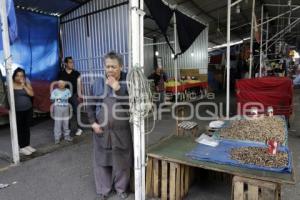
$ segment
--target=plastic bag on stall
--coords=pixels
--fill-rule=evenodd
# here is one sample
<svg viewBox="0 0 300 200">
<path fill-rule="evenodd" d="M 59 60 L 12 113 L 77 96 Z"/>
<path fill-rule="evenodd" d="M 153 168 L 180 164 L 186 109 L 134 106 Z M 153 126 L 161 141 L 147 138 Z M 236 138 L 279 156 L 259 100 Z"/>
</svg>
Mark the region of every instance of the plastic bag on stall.
<svg viewBox="0 0 300 200">
<path fill-rule="evenodd" d="M 219 141 L 213 138 L 206 135 L 207 134 L 202 134 L 198 139 L 197 137 L 196 142 L 200 144 L 203 144 L 208 146 L 215 147 L 219 145 Z"/>
</svg>

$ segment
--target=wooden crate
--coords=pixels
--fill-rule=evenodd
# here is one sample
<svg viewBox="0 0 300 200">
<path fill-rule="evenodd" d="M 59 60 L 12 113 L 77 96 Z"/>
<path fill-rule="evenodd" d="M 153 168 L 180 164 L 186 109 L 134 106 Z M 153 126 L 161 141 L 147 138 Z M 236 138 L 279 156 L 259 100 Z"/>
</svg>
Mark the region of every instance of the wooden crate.
<svg viewBox="0 0 300 200">
<path fill-rule="evenodd" d="M 198 137 L 198 126 L 196 126 L 190 129 L 185 129 L 180 127 L 176 127 L 178 128 L 178 136 L 186 136 L 188 135 L 193 137 L 194 138 Z"/>
<path fill-rule="evenodd" d="M 276 183 L 269 182 L 253 179 L 236 176 L 233 178 L 232 189 L 232 200 L 280 200 L 281 198 L 281 188 L 280 184 Z"/>
<path fill-rule="evenodd" d="M 146 174 L 146 196 L 153 198 L 161 198 L 161 200 L 181 200 L 187 195 L 191 182 L 192 171 L 190 167 L 176 163 L 163 160 L 159 160 L 154 158 L 149 157 L 148 160 Z"/>
</svg>

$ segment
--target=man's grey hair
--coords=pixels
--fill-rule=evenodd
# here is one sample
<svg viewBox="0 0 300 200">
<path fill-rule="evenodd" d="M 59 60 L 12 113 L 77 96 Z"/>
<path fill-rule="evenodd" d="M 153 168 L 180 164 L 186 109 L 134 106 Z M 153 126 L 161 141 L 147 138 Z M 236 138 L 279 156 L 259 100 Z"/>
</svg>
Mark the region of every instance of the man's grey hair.
<svg viewBox="0 0 300 200">
<path fill-rule="evenodd" d="M 116 59 L 120 65 L 121 66 L 123 66 L 123 59 L 122 55 L 119 54 L 113 51 L 112 51 L 108 53 L 104 56 L 104 58 L 105 60 L 109 58 L 112 59 Z"/>
</svg>

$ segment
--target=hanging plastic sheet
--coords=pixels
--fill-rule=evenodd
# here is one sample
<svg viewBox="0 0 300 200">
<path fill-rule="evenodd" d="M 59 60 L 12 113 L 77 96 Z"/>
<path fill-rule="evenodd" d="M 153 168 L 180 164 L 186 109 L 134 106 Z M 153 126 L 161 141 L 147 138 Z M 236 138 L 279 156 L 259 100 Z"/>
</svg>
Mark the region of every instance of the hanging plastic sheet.
<svg viewBox="0 0 300 200">
<path fill-rule="evenodd" d="M 193 19 L 189 17 L 177 10 L 170 9 L 162 0 L 144 0 L 152 16 L 165 38 L 169 46 L 173 53 L 175 53 L 174 49 L 170 43 L 167 35 L 167 31 L 172 17 L 174 12 L 175 12 L 177 24 L 178 40 L 181 51 L 175 55 L 175 59 L 179 55 L 183 54 L 193 43 L 200 34 L 206 27 L 206 26 Z"/>
<path fill-rule="evenodd" d="M 58 41 L 59 30 L 57 17 L 38 14 L 31 12 L 17 10 L 16 15 L 17 15 L 18 29 L 18 38 L 11 47 L 11 52 L 13 60 L 13 68 L 21 67 L 21 68 L 25 69 L 27 75 L 30 79 L 41 80 L 51 80 L 55 79 L 58 72 L 59 66 Z M 3 54 L 1 49 L 0 52 L 0 68 L 5 77 L 4 63 Z"/>
<path fill-rule="evenodd" d="M 17 21 L 15 12 L 14 1 L 12 0 L 6 0 L 6 9 L 7 13 L 8 27 L 10 43 L 12 44 L 17 38 L 18 36 L 18 32 Z M 0 50 L 4 49 L 3 48 L 2 39 L 2 32 L 0 35 Z M 0 23 L 1 25 L 1 21 Z"/>
<path fill-rule="evenodd" d="M 190 49 L 189 48 L 194 42 L 200 34 L 206 27 L 206 26 L 191 18 L 187 16 L 176 10 L 175 12 L 176 16 L 177 28 L 178 36 L 178 40 L 181 51 L 180 54 L 183 54 L 186 50 Z"/>
</svg>

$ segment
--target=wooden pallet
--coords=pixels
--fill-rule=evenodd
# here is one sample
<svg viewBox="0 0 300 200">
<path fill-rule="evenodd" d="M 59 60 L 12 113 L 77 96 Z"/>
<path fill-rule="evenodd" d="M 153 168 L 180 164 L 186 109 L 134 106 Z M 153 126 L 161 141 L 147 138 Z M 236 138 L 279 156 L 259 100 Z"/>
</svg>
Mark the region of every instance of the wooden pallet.
<svg viewBox="0 0 300 200">
<path fill-rule="evenodd" d="M 161 198 L 161 200 L 180 200 L 184 198 L 187 194 L 192 180 L 192 168 L 185 165 L 177 164 L 179 163 L 170 162 L 149 157 L 147 166 L 146 175 L 146 196 L 153 198 Z"/>
<path fill-rule="evenodd" d="M 232 188 L 232 200 L 280 200 L 281 198 L 281 188 L 280 184 L 276 183 L 269 182 L 253 179 L 246 178 L 237 176 L 236 175 L 233 179 Z"/>
</svg>

